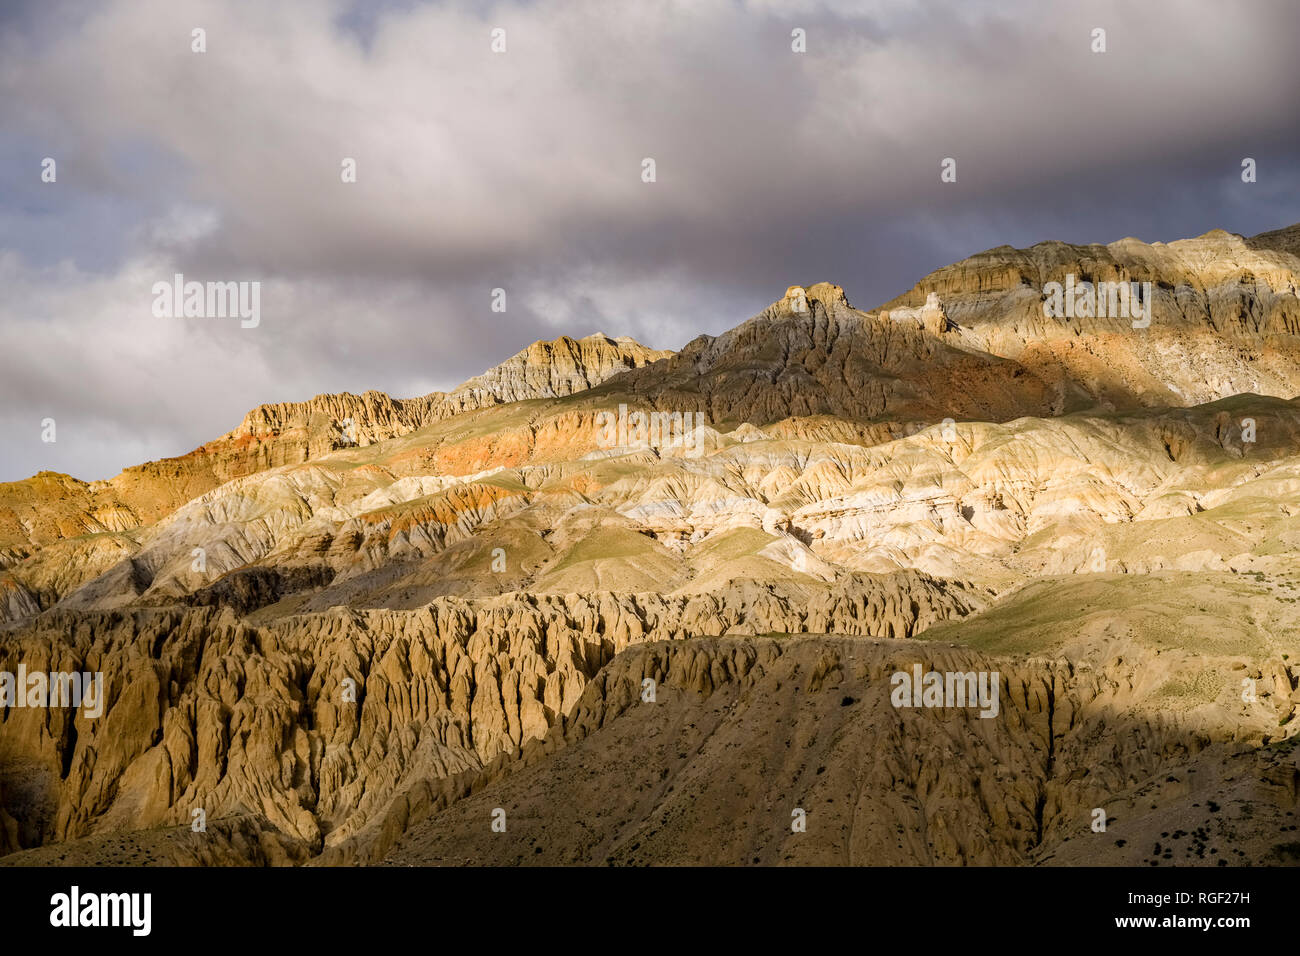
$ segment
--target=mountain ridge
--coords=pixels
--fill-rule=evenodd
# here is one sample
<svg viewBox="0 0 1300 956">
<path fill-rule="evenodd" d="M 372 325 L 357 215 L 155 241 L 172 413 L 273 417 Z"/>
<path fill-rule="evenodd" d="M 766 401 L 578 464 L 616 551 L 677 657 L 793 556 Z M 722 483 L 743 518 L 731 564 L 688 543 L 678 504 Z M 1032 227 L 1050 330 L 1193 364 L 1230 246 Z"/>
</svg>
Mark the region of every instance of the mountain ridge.
<svg viewBox="0 0 1300 956">
<path fill-rule="evenodd" d="M 88 482 L 48 470 L 21 481 L 0 483 L 0 570 L 13 563 L 25 546 L 90 533 L 113 533 L 152 523 L 181 504 L 229 480 L 272 467 L 304 461 L 349 445 L 363 446 L 403 435 L 423 426 L 486 405 L 518 400 L 533 387 L 541 394 L 560 395 L 591 386 L 622 369 L 655 360 L 666 353 L 645 347 L 628 338 L 614 339 L 598 334 L 579 339 L 563 336 L 551 342 L 537 341 L 490 370 L 451 391 L 400 400 L 373 389 L 360 394 L 327 392 L 303 402 L 262 404 L 250 410 L 233 430 L 182 455 L 131 466 L 113 478 Z M 61 496 L 81 500 L 80 514 L 66 514 L 51 527 L 27 530 L 41 496 L 30 493 L 33 483 L 41 487 L 60 486 Z M 541 379 L 530 368 L 541 356 L 549 357 Z M 342 422 L 351 420 L 352 429 L 340 428 Z"/>
</svg>

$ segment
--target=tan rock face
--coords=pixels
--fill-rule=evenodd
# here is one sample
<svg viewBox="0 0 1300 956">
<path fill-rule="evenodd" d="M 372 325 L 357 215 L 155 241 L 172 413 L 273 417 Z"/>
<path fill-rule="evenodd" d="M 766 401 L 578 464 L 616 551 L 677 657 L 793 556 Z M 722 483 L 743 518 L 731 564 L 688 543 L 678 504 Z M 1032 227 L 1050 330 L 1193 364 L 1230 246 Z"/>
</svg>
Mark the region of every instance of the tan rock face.
<svg viewBox="0 0 1300 956">
<path fill-rule="evenodd" d="M 1049 241 L 1023 251 L 1001 246 L 934 272 L 906 294 L 883 307 L 892 313 L 938 298 L 964 346 L 1015 359 L 1030 372 L 1069 390 L 1080 388 L 1091 400 L 1116 405 L 1197 404 L 1248 392 L 1290 398 L 1300 393 L 1296 360 L 1300 302 L 1296 297 L 1300 261 L 1295 254 L 1293 230 L 1247 239 L 1217 230 L 1195 239 L 1149 245 L 1132 238 L 1087 248 Z M 1066 282 L 1068 276 L 1094 283 L 1151 283 L 1154 299 L 1149 328 L 1135 329 L 1128 317 L 1078 315 L 1065 319 L 1044 316 L 1044 290 L 1049 282 Z"/>
<path fill-rule="evenodd" d="M 672 598 L 656 594 L 512 595 L 485 602 L 442 598 L 417 611 L 328 612 L 259 628 L 217 609 L 45 615 L 33 629 L 0 639 L 0 670 L 103 672 L 107 684 L 105 710 L 98 719 L 56 708 L 12 708 L 0 736 L 0 782 L 18 837 L 6 850 L 127 830 L 187 823 L 196 807 L 213 820 L 252 811 L 312 852 L 345 839 L 386 809 L 398 790 L 421 776 L 448 780 L 544 734 L 574 708 L 591 678 L 620 651 L 646 640 L 682 640 L 693 634 L 756 633 L 809 629 L 900 638 L 977 606 L 980 596 L 915 574 L 853 577 L 831 587 L 780 590 L 738 585 L 714 594 Z"/>
<path fill-rule="evenodd" d="M 516 757 L 473 775 L 469 797 L 455 801 L 436 787 L 416 788 L 403 807 L 419 820 L 391 845 L 354 841 L 329 850 L 321 862 L 341 862 L 360 851 L 361 861 L 400 865 L 777 865 L 1014 865 L 1063 862 L 1145 864 L 1171 815 L 1201 807 L 1185 821 L 1205 834 L 1178 846 L 1179 862 L 1212 864 L 1219 855 L 1282 862 L 1273 852 L 1278 827 L 1294 802 L 1295 754 L 1255 754 L 1225 738 L 1224 732 L 1131 710 L 1130 671 L 1078 669 L 1063 663 L 995 661 L 950 645 L 793 637 L 779 640 L 723 638 L 641 645 L 621 655 L 590 683 L 571 719 Z M 895 708 L 890 700 L 892 676 L 919 666 L 936 672 L 998 673 L 1000 714 L 984 719 L 976 708 Z M 1219 818 L 1205 806 L 1237 772 L 1259 783 L 1237 787 L 1266 819 L 1231 813 Z M 506 812 L 508 839 L 487 826 L 495 807 Z M 1112 819 L 1106 833 L 1092 830 L 1093 807 L 1105 809 Z M 656 682 L 656 699 L 646 703 L 640 690 L 647 679 Z M 1252 723 L 1255 734 L 1266 734 L 1269 721 L 1261 714 Z M 791 825 L 802 810 L 805 830 Z"/>
</svg>

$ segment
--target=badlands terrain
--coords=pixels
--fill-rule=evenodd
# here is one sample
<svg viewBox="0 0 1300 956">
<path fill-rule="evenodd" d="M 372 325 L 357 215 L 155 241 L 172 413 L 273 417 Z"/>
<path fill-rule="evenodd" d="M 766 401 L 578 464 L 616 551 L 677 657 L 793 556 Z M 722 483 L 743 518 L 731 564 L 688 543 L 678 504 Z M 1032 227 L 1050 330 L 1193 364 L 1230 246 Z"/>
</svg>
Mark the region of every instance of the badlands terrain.
<svg viewBox="0 0 1300 956">
<path fill-rule="evenodd" d="M 602 335 L 537 343 L 455 390 L 411 399 L 343 394 L 254 408 L 234 430 L 192 451 L 91 483 L 48 472 L 0 486 L 0 670 L 103 672 L 104 714 L 36 707 L 0 710 L 0 864 L 291 865 L 671 864 L 1280 865 L 1300 861 L 1300 690 L 1300 226 L 1248 238 L 1219 231 L 1177 242 L 991 249 L 933 273 L 881 308 L 860 312 L 833 283 L 793 286 L 758 316 L 670 353 Z M 913 670 L 997 672 L 1001 706 L 991 719 L 972 707 L 895 708 L 890 675 Z M 1150 283 L 1150 319 L 1044 316 L 1044 286 L 1076 281 Z"/>
</svg>

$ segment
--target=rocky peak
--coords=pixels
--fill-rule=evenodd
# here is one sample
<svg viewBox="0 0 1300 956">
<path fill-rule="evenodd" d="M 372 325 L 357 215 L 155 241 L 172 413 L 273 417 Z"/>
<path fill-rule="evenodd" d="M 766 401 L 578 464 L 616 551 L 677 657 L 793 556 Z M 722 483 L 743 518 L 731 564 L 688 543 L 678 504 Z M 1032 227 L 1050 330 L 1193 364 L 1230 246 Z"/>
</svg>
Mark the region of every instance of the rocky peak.
<svg viewBox="0 0 1300 956">
<path fill-rule="evenodd" d="M 450 392 L 438 392 L 403 400 L 372 390 L 357 396 L 349 393 L 324 394 L 303 402 L 277 403 L 258 406 L 247 414 L 239 427 L 223 438 L 275 438 L 298 429 L 313 433 L 309 458 L 338 447 L 370 444 L 399 436 L 448 417 L 487 406 L 531 399 L 561 397 L 589 388 L 624 370 L 640 367 L 672 353 L 651 349 L 627 337 L 616 339 L 598 333 L 579 339 L 564 336 L 552 341 L 537 341 L 481 375 L 468 380 Z"/>
<path fill-rule="evenodd" d="M 794 314 L 808 313 L 811 309 L 811 302 L 819 303 L 829 312 L 833 313 L 841 309 L 851 308 L 841 286 L 826 282 L 820 282 L 808 287 L 793 285 L 788 287 L 783 298 L 773 305 L 776 309 Z"/>
<path fill-rule="evenodd" d="M 673 353 L 669 351 L 651 349 L 627 337 L 613 338 L 598 333 L 579 339 L 563 336 L 555 340 L 535 342 L 492 369 L 464 383 L 445 397 L 444 403 L 458 412 L 494 404 L 538 398 L 562 397 L 594 386 L 621 372 L 646 365 Z"/>
</svg>

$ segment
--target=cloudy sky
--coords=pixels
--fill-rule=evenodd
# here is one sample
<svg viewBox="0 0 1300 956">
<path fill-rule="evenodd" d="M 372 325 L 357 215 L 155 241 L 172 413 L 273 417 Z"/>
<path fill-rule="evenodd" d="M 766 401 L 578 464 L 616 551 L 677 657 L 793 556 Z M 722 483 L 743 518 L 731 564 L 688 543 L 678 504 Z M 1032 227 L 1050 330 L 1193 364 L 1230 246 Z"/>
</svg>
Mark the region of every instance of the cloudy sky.
<svg viewBox="0 0 1300 956">
<path fill-rule="evenodd" d="M 1300 222 L 1299 5 L 1283 0 L 1141 2 L 816 2 L 764 0 L 539 0 L 495 3 L 350 0 L 28 0 L 3 0 L 0 20 L 0 481 L 51 469 L 95 480 L 139 461 L 182 453 L 234 427 L 252 405 L 374 387 L 403 397 L 451 387 L 537 339 L 602 331 L 676 349 L 701 332 L 719 333 L 757 312 L 793 283 L 836 282 L 864 309 L 907 289 L 928 271 L 988 247 L 1043 241 L 1175 240 L 1219 227 L 1248 235 Z M 261 282 L 261 322 L 154 317 L 152 285 L 180 272 L 189 280 Z M 940 183 L 942 158 L 957 158 L 957 183 Z M 1243 185 L 1239 164 L 1255 158 L 1259 181 Z M 506 289 L 506 313 L 491 311 L 492 289 Z M 345 157 L 356 160 L 356 183 L 340 181 Z M 1106 53 L 1091 52 L 1095 27 L 1106 29 Z M 41 442 L 45 418 L 57 421 L 57 442 Z M 206 53 L 192 52 L 193 29 L 206 31 Z M 656 182 L 641 181 L 645 157 L 656 160 Z M 41 181 L 44 158 L 55 159 L 56 182 Z M 505 53 L 492 52 L 492 29 L 505 30 Z M 791 50 L 794 29 L 806 31 L 806 53 Z"/>
</svg>

